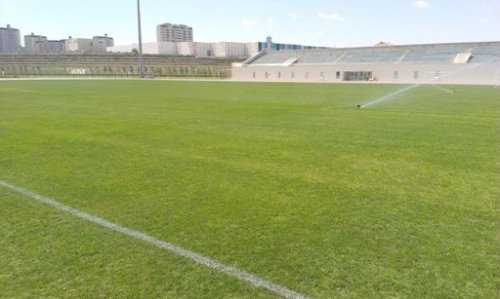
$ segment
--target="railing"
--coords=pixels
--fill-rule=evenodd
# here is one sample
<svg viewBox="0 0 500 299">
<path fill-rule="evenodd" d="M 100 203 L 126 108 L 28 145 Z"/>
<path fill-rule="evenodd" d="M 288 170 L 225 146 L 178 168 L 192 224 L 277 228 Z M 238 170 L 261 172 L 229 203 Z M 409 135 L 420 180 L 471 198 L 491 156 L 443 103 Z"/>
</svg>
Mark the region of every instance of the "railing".
<svg viewBox="0 0 500 299">
<path fill-rule="evenodd" d="M 112 68 L 90 67 L 83 66 L 77 67 L 30 67 L 20 66 L 0 67 L 0 78 L 25 77 L 72 77 L 76 78 L 81 77 L 139 77 L 139 71 L 137 67 L 118 67 Z M 231 77 L 231 68 L 195 66 L 170 66 L 168 67 L 146 67 L 145 71 L 153 76 L 151 77 L 170 78 L 192 78 L 227 79 Z"/>
<path fill-rule="evenodd" d="M 118 55 L 114 54 L 92 55 L 60 54 L 30 55 L 26 54 L 20 55 L 6 54 L 8 55 L 0 55 L 0 77 L 52 76 L 85 77 L 129 77 L 138 76 L 137 56 L 126 54 Z M 219 58 L 201 58 L 177 56 L 145 55 L 146 72 L 152 73 L 155 77 L 192 78 L 219 78 L 223 79 L 231 77 L 231 64 L 239 59 Z"/>
</svg>

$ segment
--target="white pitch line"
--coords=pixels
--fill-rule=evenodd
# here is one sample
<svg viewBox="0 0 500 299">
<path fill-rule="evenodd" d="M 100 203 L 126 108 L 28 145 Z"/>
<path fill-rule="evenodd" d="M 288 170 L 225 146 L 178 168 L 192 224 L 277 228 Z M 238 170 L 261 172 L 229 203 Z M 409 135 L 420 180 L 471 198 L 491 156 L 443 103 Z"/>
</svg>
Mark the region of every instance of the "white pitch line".
<svg viewBox="0 0 500 299">
<path fill-rule="evenodd" d="M 259 277 L 243 270 L 223 264 L 212 259 L 176 245 L 156 238 L 136 230 L 122 226 L 104 219 L 100 217 L 89 214 L 77 209 L 63 204 L 55 200 L 36 193 L 24 188 L 13 185 L 0 179 L 0 186 L 53 207 L 57 209 L 71 214 L 87 221 L 145 242 L 174 253 L 178 255 L 196 262 L 200 264 L 227 274 L 240 280 L 248 282 L 255 286 L 264 288 L 286 298 L 308 298 L 304 295 Z"/>
</svg>

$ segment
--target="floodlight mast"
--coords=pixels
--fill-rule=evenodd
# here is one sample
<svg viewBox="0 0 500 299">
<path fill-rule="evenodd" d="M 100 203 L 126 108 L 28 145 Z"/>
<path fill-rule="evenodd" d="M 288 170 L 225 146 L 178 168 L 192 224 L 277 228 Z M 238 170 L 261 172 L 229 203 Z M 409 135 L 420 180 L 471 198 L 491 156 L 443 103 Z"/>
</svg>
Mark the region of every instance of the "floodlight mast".
<svg viewBox="0 0 500 299">
<path fill-rule="evenodd" d="M 144 63 L 143 54 L 142 39 L 141 20 L 140 4 L 140 0 L 137 0 L 137 5 L 138 25 L 138 29 L 139 49 L 139 74 L 141 78 L 144 78 Z"/>
</svg>

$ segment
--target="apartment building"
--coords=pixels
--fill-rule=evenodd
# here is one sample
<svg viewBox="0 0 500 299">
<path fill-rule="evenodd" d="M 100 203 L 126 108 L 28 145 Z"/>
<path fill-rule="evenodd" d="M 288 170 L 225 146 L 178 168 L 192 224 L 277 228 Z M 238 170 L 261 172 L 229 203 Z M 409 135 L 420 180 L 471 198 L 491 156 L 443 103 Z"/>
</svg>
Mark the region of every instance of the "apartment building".
<svg viewBox="0 0 500 299">
<path fill-rule="evenodd" d="M 19 29 L 12 28 L 9 24 L 5 27 L 0 27 L 0 53 L 16 53 L 21 51 L 21 44 L 20 33 Z"/>
<path fill-rule="evenodd" d="M 179 24 L 181 25 L 166 23 L 157 25 L 157 42 L 193 42 L 193 28 L 185 25 Z"/>
</svg>

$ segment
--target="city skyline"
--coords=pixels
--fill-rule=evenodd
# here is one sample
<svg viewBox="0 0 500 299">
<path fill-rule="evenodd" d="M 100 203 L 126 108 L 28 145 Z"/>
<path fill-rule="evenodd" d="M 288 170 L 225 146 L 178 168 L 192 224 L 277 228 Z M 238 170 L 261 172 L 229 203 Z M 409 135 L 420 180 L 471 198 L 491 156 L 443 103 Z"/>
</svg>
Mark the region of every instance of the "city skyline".
<svg viewBox="0 0 500 299">
<path fill-rule="evenodd" d="M 494 28 L 500 28 L 500 1 L 492 0 L 469 1 L 435 0 L 415 0 L 397 1 L 381 0 L 371 1 L 353 0 L 348 3 L 334 0 L 316 0 L 305 3 L 296 0 L 268 2 L 257 0 L 250 5 L 235 1 L 229 3 L 218 0 L 208 1 L 194 0 L 187 3 L 179 1 L 169 2 L 149 0 L 142 0 L 143 38 L 144 42 L 156 41 L 156 25 L 167 22 L 178 24 L 185 24 L 194 28 L 194 41 L 225 41 L 244 42 L 263 41 L 268 34 L 278 42 L 308 44 L 317 46 L 338 47 L 370 46 L 380 41 L 386 41 L 398 44 L 461 42 L 476 41 L 491 41 L 500 40 L 500 32 Z M 54 39 L 63 39 L 69 36 L 80 37 L 108 34 L 114 38 L 117 45 L 137 42 L 135 1 L 127 1 L 109 0 L 103 3 L 92 0 L 83 2 L 55 0 L 37 1 L 27 0 L 16 2 L 0 0 L 0 26 L 10 25 L 21 30 L 22 37 L 34 33 Z M 46 22 L 50 15 L 57 16 Z"/>
</svg>

